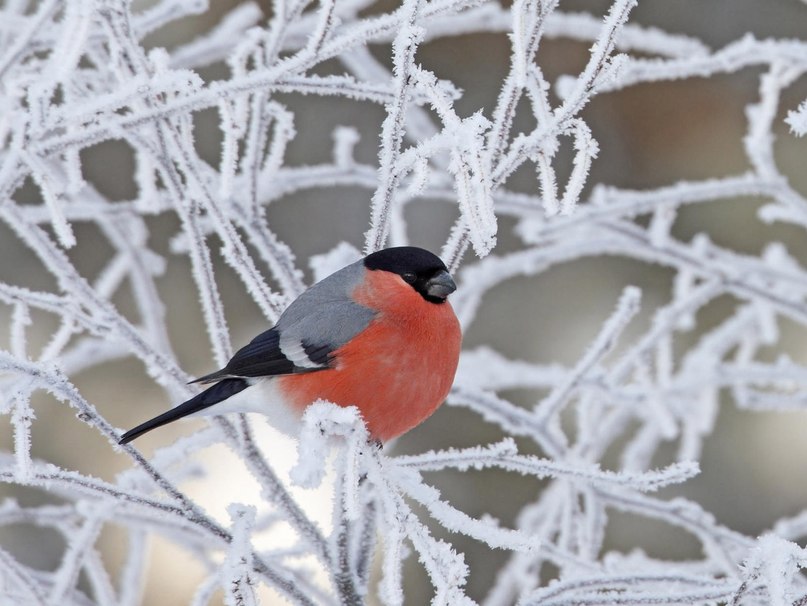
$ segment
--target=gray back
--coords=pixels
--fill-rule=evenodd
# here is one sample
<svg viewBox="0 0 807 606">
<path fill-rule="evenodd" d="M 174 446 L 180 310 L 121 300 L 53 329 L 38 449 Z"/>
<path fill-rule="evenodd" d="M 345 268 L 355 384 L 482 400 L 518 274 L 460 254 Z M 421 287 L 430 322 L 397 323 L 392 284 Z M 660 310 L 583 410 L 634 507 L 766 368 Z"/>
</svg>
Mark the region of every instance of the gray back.
<svg viewBox="0 0 807 606">
<path fill-rule="evenodd" d="M 293 339 L 303 343 L 328 345 L 331 350 L 339 348 L 367 327 L 375 315 L 374 311 L 353 301 L 349 296 L 362 280 L 366 270 L 361 259 L 318 282 L 303 293 L 283 312 L 276 325 L 284 338 Z"/>
</svg>

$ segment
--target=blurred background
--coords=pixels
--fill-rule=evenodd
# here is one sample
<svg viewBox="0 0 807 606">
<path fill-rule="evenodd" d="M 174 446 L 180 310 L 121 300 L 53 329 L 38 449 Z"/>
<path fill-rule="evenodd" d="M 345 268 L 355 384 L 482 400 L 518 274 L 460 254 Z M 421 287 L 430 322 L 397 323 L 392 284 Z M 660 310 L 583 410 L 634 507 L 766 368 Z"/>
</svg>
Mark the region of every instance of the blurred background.
<svg viewBox="0 0 807 606">
<path fill-rule="evenodd" d="M 759 68 L 724 76 L 644 85 L 598 96 L 582 113 L 601 147 L 588 181 L 637 189 L 739 173 L 749 168 L 741 144 L 746 128 L 745 107 L 758 99 Z M 620 340 L 623 345 L 645 330 L 655 308 L 670 300 L 672 270 L 611 257 L 584 260 L 557 266 L 533 278 L 511 280 L 490 293 L 464 339 L 467 349 L 487 343 L 507 356 L 542 363 L 574 364 L 608 316 L 625 285 L 635 284 L 643 289 L 643 311 Z M 669 492 L 696 500 L 727 526 L 754 537 L 782 516 L 796 514 L 807 507 L 807 417 L 804 412 L 739 412 L 727 399 L 701 459 L 702 475 Z M 694 36 L 716 49 L 751 32 L 757 37 L 805 38 L 807 5 L 793 0 L 677 0 L 641 0 L 629 21 Z M 307 259 L 346 241 L 361 249 L 372 191 L 346 187 L 290 195 L 270 204 L 267 215 L 274 232 L 291 247 L 310 281 Z M 489 117 L 509 64 L 510 44 L 504 33 L 444 38 L 421 46 L 417 61 L 465 91 L 456 108 L 463 117 L 482 108 Z M 211 371 L 214 365 L 187 257 L 169 252 L 169 242 L 180 226 L 175 216 L 164 214 L 149 218 L 149 246 L 167 259 L 167 269 L 160 281 L 170 333 L 182 367 L 195 376 Z M 287 150 L 287 166 L 329 161 L 335 125 L 352 125 L 362 133 L 355 155 L 360 162 L 375 163 L 383 108 L 339 98 L 287 95 L 278 98 L 294 112 L 297 136 Z M 701 231 L 723 247 L 756 255 L 771 241 L 782 241 L 802 265 L 807 265 L 807 242 L 802 231 L 790 226 L 761 224 L 756 215 L 761 199 L 743 198 L 685 207 L 679 214 L 673 234 L 685 242 Z M 107 479 L 130 467 L 127 458 L 75 419 L 71 409 L 40 393 L 34 399 L 33 456 Z M 114 425 L 127 429 L 172 405 L 135 360 L 130 359 L 107 364 L 73 377 L 82 394 Z M 523 505 L 540 490 L 541 484 L 509 473 L 483 472 L 428 474 L 447 499 L 475 517 L 488 512 L 510 526 Z M 192 556 L 157 536 L 150 544 L 150 573 L 142 603 L 160 605 L 187 603 L 205 572 Z M 497 440 L 503 436 L 466 409 L 443 407 L 426 423 L 398 440 L 395 453 L 413 453 L 441 447 L 463 447 Z M 188 483 L 187 490 L 226 523 L 224 508 L 229 501 L 259 502 L 257 490 L 223 446 L 208 450 L 202 462 L 212 475 Z M 656 556 L 674 559 L 697 556 L 698 544 L 679 530 L 613 513 L 607 548 L 627 551 L 639 547 Z M 133 154 L 124 143 L 104 142 L 82 152 L 83 175 L 105 196 L 120 201 L 136 197 Z M 786 91 L 776 122 L 776 161 L 799 192 L 807 193 L 806 142 L 789 134 L 782 118 L 807 96 L 804 78 Z M 22 524 L 0 529 L 0 544 L 27 564 L 48 570 L 57 568 L 64 546 L 57 533 Z M 235 347 L 242 345 L 267 325 L 230 268 L 217 256 L 217 275 Z M 0 281 L 55 292 L 55 282 L 18 238 L 0 221 Z M 406 208 L 411 243 L 439 251 L 456 216 L 453 206 L 425 199 Z M 470 596 L 480 600 L 508 555 L 434 526 L 432 531 L 454 543 L 471 565 Z M 588 57 L 588 44 L 546 38 L 537 56 L 549 83 L 562 74 L 578 74 Z M 150 47 L 174 47 L 209 29 L 236 3 L 219 0 L 206 13 L 160 29 L 146 40 Z M 68 253 L 87 278 L 94 278 L 107 259 L 108 244 L 91 224 L 74 225 L 79 244 Z M 216 111 L 195 114 L 196 140 L 202 156 L 217 166 L 221 139 Z M 293 446 L 256 420 L 267 458 L 283 472 L 295 462 Z M 146 454 L 201 426 L 202 421 L 187 421 L 145 436 L 138 445 Z M 431 586 L 414 558 L 407 562 L 407 605 L 428 603 Z M 804 329 L 788 325 L 770 359 L 784 353 L 805 364 Z M 737 302 L 725 296 L 703 309 L 691 340 L 729 314 Z M 28 348 L 37 352 L 57 326 L 55 318 L 35 313 Z M 0 498 L 13 496 L 25 505 L 59 501 L 45 492 L 1 485 Z M 122 530 L 108 527 L 99 546 L 112 561 L 121 560 Z M 561 0 L 560 9 L 605 15 L 609 1 Z M 538 193 L 534 172 L 523 169 L 508 182 L 513 190 Z M 500 219 L 499 252 L 518 248 L 509 220 Z M 298 492 L 318 515 L 330 515 L 328 500 Z M 226 65 L 216 64 L 199 71 L 207 81 L 228 77 Z M 37 189 L 25 186 L 14 195 L 19 202 L 40 203 Z M 506 397 L 526 406 L 535 404 L 541 393 L 506 393 Z M 8 341 L 8 308 L 0 307 L 0 345 Z M 5 451 L 13 441 L 9 423 L 0 423 L 0 443 Z M 113 302 L 126 313 L 134 310 L 124 287 Z M 389 64 L 389 44 L 371 48 L 376 57 Z M 396 3 L 382 1 L 372 11 L 390 10 Z M 260 1 L 265 16 L 271 16 L 270 2 Z M 570 149 L 562 149 L 566 164 L 571 165 Z"/>
</svg>

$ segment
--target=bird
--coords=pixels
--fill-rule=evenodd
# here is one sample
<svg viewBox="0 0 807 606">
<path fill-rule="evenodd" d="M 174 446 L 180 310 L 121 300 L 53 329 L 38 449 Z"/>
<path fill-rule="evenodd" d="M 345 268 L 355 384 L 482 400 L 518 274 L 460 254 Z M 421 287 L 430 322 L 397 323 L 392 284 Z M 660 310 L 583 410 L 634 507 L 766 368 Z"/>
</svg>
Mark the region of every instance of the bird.
<svg viewBox="0 0 807 606">
<path fill-rule="evenodd" d="M 435 411 L 446 398 L 454 379 L 460 354 L 462 335 L 459 321 L 447 297 L 458 288 L 440 257 L 420 247 L 400 246 L 379 250 L 333 273 L 304 291 L 287 307 L 273 327 L 261 333 L 234 354 L 225 367 L 190 382 L 210 385 L 194 397 L 122 434 L 119 444 L 127 443 L 149 431 L 189 415 L 215 415 L 233 412 L 262 412 L 279 431 L 292 435 L 299 432 L 302 415 L 310 404 L 322 398 L 342 407 L 357 406 L 372 440 L 383 444 L 419 425 Z"/>
</svg>

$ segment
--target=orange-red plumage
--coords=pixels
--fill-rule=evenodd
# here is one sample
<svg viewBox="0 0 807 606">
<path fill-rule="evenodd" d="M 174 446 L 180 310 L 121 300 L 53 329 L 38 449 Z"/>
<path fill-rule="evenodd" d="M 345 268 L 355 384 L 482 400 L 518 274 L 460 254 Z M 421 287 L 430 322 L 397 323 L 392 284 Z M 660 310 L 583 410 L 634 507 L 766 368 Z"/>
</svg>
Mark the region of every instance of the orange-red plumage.
<svg viewBox="0 0 807 606">
<path fill-rule="evenodd" d="M 336 368 L 311 373 L 279 377 L 280 390 L 300 412 L 310 403 L 321 398 L 343 406 L 356 405 L 361 412 L 371 435 L 382 441 L 394 438 L 414 427 L 431 415 L 447 396 L 455 375 L 461 343 L 460 325 L 449 302 L 435 304 L 427 301 L 396 274 L 368 270 L 366 280 L 353 292 L 353 298 L 359 303 L 377 311 L 377 316 L 367 328 L 334 353 Z"/>
</svg>

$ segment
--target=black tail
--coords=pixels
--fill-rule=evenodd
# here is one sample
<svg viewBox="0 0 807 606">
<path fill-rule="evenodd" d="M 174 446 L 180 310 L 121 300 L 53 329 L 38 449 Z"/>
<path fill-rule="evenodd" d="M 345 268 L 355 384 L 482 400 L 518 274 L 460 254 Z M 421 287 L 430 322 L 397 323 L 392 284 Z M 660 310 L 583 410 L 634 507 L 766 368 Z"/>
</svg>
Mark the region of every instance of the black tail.
<svg viewBox="0 0 807 606">
<path fill-rule="evenodd" d="M 246 388 L 249 384 L 243 379 L 225 379 L 193 397 L 189 400 L 162 414 L 133 428 L 122 435 L 119 441 L 120 444 L 125 444 L 151 430 L 169 423 L 175 420 L 207 408 L 232 396 Z"/>
</svg>

